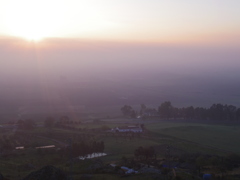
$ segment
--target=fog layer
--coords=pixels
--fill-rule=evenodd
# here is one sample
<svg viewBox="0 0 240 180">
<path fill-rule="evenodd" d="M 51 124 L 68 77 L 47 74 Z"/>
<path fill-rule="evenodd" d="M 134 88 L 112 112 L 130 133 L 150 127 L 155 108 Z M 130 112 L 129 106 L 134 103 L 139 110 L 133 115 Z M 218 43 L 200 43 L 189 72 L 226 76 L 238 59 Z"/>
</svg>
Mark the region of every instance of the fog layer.
<svg viewBox="0 0 240 180">
<path fill-rule="evenodd" d="M 170 100 L 174 105 L 179 106 L 188 105 L 209 106 L 213 103 L 218 103 L 240 105 L 238 101 L 240 94 L 240 82 L 239 78 L 240 74 L 238 70 L 240 66 L 240 54 L 237 46 L 207 46 L 155 44 L 116 43 L 110 42 L 95 42 L 76 40 L 49 40 L 41 43 L 25 42 L 13 40 L 1 40 L 0 45 L 0 52 L 1 56 L 0 65 L 0 78 L 1 88 L 0 95 L 2 111 L 29 106 L 59 106 L 63 105 L 72 106 L 87 106 L 137 104 L 143 103 L 148 104 L 159 104 L 166 100 Z"/>
</svg>

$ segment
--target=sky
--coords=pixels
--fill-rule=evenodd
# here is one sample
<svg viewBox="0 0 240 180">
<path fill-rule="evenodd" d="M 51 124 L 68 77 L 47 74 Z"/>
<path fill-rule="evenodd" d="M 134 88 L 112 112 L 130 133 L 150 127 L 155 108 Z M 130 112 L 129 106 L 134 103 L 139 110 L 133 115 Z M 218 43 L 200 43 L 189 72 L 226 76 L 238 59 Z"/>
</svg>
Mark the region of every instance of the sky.
<svg viewBox="0 0 240 180">
<path fill-rule="evenodd" d="M 15 0 L 0 0 L 0 34 L 3 36 L 16 36 L 21 38 L 34 39 L 40 39 L 49 37 L 76 38 L 122 41 L 174 43 L 205 42 L 205 43 L 214 42 L 231 43 L 239 41 L 240 31 L 240 1 L 236 0 L 198 0 L 194 1 L 190 0 L 151 0 L 147 1 L 143 0 L 130 0 L 126 1 L 112 0 L 50 0 L 23 0 L 19 1 Z"/>
<path fill-rule="evenodd" d="M 225 96 L 229 94 L 240 96 L 240 87 L 235 85 L 239 83 L 240 51 L 240 0 L 234 0 L 152 0 L 121 0 L 85 0 L 0 0 L 0 83 L 5 89 L 0 92 L 0 98 L 14 97 L 21 94 L 19 89 L 23 88 L 27 97 L 30 88 L 37 94 L 36 87 L 41 87 L 44 93 L 51 89 L 52 85 L 60 80 L 71 82 L 74 87 L 76 82 L 81 83 L 86 81 L 103 82 L 107 88 L 110 82 L 120 83 L 120 81 L 128 87 L 125 82 L 137 83 L 135 88 L 139 86 L 156 87 L 160 93 L 161 88 L 176 95 L 180 88 L 186 96 L 188 90 L 195 92 L 199 89 L 209 93 L 205 98 L 205 105 L 211 95 L 219 92 L 216 88 L 225 91 L 208 103 L 210 104 L 220 97 L 225 97 L 224 102 L 236 102 L 236 98 Z M 56 88 L 49 93 L 55 95 Z M 128 95 L 124 94 L 118 96 L 125 97 Z M 10 93 L 9 88 L 15 91 Z"/>
</svg>

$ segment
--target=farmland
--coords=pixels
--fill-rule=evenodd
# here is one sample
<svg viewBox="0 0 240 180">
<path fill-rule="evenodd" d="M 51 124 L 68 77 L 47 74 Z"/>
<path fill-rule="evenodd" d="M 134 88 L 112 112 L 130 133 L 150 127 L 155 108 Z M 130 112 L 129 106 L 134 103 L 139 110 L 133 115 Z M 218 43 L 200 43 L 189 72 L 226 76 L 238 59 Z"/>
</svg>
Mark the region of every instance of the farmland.
<svg viewBox="0 0 240 180">
<path fill-rule="evenodd" d="M 38 145 L 50 145 L 54 144 L 59 150 L 65 145 L 69 145 L 69 139 L 76 142 L 86 139 L 90 141 L 103 142 L 105 146 L 104 151 L 108 155 L 98 159 L 104 164 L 114 163 L 119 164 L 123 158 L 130 159 L 134 158 L 134 151 L 139 147 L 154 147 L 157 155 L 157 159 L 164 159 L 167 152 L 166 147 L 170 147 L 171 156 L 183 156 L 186 154 L 198 154 L 212 156 L 224 157 L 234 153 L 239 155 L 240 150 L 240 146 L 237 138 L 240 134 L 240 126 L 235 125 L 211 124 L 191 122 L 176 122 L 156 119 L 152 120 L 130 119 L 126 118 L 104 119 L 103 118 L 97 121 L 88 119 L 77 124 L 68 124 L 65 128 L 57 127 L 47 128 L 43 126 L 34 128 L 30 130 L 16 130 L 18 131 L 5 130 L 1 132 L 2 137 L 8 136 L 14 138 L 14 134 L 19 133 L 22 138 L 16 137 L 19 147 L 24 141 L 26 149 L 22 150 L 14 150 L 10 153 L 1 156 L 1 173 L 10 179 L 18 179 L 23 177 L 34 170 L 50 164 L 63 169 L 66 173 L 72 172 L 76 178 L 80 178 L 82 174 L 89 173 L 86 169 L 95 160 L 87 160 L 74 163 L 71 168 L 69 157 L 69 152 L 65 155 L 57 152 L 56 149 L 42 150 L 33 149 Z M 144 124 L 144 133 L 135 136 L 111 134 L 110 136 L 105 133 L 106 129 L 117 127 L 133 125 L 139 124 Z M 111 179 L 118 179 L 118 176 L 99 173 L 94 173 L 94 177 L 105 177 Z"/>
</svg>

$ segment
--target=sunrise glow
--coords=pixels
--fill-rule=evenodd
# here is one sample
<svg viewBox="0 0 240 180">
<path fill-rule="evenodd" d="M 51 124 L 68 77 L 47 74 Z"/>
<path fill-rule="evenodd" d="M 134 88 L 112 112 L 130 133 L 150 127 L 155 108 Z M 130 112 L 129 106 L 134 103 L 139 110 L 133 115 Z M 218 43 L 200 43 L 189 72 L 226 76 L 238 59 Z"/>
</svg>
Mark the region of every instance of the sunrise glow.
<svg viewBox="0 0 240 180">
<path fill-rule="evenodd" d="M 17 37 L 32 41 L 39 41 L 45 38 L 59 37 L 63 37 L 70 38 L 68 37 L 92 38 L 101 37 L 113 34 L 108 30 L 119 28 L 119 23 L 109 20 L 103 10 L 100 9 L 94 6 L 90 3 L 84 2 L 79 3 L 73 2 L 68 4 L 66 1 L 58 1 L 54 0 L 52 1 L 42 0 L 44 1 L 29 0 L 17 1 L 11 0 L 4 4 L 2 14 L 4 34 L 11 36 Z M 0 24 L 1 27 L 1 21 Z"/>
<path fill-rule="evenodd" d="M 239 38 L 240 26 L 239 1 L 233 1 L 229 2 L 213 0 L 207 2 L 197 1 L 190 1 L 184 0 L 180 2 L 175 0 L 162 2 L 153 0 L 146 2 L 134 0 L 127 2 L 103 0 L 80 1 L 72 0 L 67 1 L 65 0 L 24 0 L 20 1 L 14 0 L 10 0 L 3 2 L 0 0 L 0 35 L 12 36 L 32 41 L 40 41 L 46 38 L 80 38 L 92 40 L 105 40 L 130 42 L 163 43 L 203 43 L 208 44 L 210 40 L 217 43 L 222 42 L 223 44 L 227 41 L 235 41 Z"/>
<path fill-rule="evenodd" d="M 24 0 L 22 1 L 9 1 L 5 6 L 5 11 L 3 12 L 4 16 L 5 24 L 7 31 L 8 35 L 19 37 L 24 39 L 29 40 L 39 41 L 47 37 L 51 37 L 56 33 L 56 29 L 60 28 L 60 23 L 63 19 L 63 5 L 57 1 L 38 1 Z"/>
</svg>

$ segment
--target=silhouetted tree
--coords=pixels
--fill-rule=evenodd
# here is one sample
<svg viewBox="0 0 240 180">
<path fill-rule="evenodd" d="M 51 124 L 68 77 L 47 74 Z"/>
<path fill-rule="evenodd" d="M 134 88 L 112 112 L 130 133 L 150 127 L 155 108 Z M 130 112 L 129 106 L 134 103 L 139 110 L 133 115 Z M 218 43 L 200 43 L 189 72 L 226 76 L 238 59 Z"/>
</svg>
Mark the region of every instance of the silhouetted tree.
<svg viewBox="0 0 240 180">
<path fill-rule="evenodd" d="M 198 107 L 196 108 L 195 109 L 195 119 L 202 120 L 204 120 L 208 118 L 208 110 L 206 108 Z"/>
<path fill-rule="evenodd" d="M 132 107 L 127 105 L 125 105 L 121 108 L 121 112 L 122 112 L 124 116 L 129 117 L 132 115 L 133 111 L 134 111 Z"/>
<path fill-rule="evenodd" d="M 160 117 L 168 119 L 171 118 L 175 118 L 173 119 L 180 118 L 187 119 L 208 120 L 213 120 L 217 121 L 226 120 L 231 121 L 236 120 L 240 120 L 240 109 L 235 106 L 231 105 L 223 105 L 219 103 L 218 104 L 214 104 L 209 108 L 198 107 L 194 108 L 193 106 L 179 108 L 173 107 L 170 101 L 164 101 L 158 108 L 158 112 L 160 113 Z M 145 108 L 144 112 L 142 112 L 142 116 L 143 118 L 147 116 L 152 113 L 154 109 Z"/>
<path fill-rule="evenodd" d="M 236 119 L 239 120 L 240 120 L 240 109 L 239 107 L 236 111 Z"/>
<path fill-rule="evenodd" d="M 135 150 L 134 153 L 135 157 L 139 159 L 142 159 L 144 156 L 144 148 L 140 146 L 140 147 Z"/>
<path fill-rule="evenodd" d="M 72 153 L 74 157 L 82 156 L 86 156 L 87 154 L 98 153 L 96 152 L 101 153 L 104 151 L 104 142 L 102 141 L 98 142 L 94 141 L 91 143 L 92 142 L 88 142 L 83 140 L 77 143 L 73 143 L 72 146 Z"/>
<path fill-rule="evenodd" d="M 160 115 L 162 118 L 166 118 L 169 119 L 172 115 L 173 106 L 172 106 L 170 101 L 167 101 L 163 103 L 159 106 L 158 110 L 160 114 Z"/>
<path fill-rule="evenodd" d="M 227 120 L 231 120 L 232 121 L 236 119 L 236 114 L 237 108 L 235 106 L 231 105 L 225 105 L 224 107 L 225 119 Z"/>
<path fill-rule="evenodd" d="M 194 116 L 195 114 L 193 106 L 189 106 L 191 107 L 187 107 L 185 110 L 185 114 L 187 119 L 192 119 L 196 116 Z"/>
<path fill-rule="evenodd" d="M 209 112 L 210 118 L 213 120 L 224 120 L 224 108 L 222 104 L 214 104 L 210 107 Z"/>
<path fill-rule="evenodd" d="M 103 153 L 104 151 L 105 146 L 103 141 L 102 140 L 99 144 L 99 152 Z"/>
<path fill-rule="evenodd" d="M 175 119 L 180 117 L 180 113 L 179 108 L 173 107 L 172 110 L 172 117 Z"/>
<path fill-rule="evenodd" d="M 131 113 L 131 118 L 136 118 L 137 115 L 135 111 L 133 109 Z"/>
<path fill-rule="evenodd" d="M 147 108 L 145 104 L 141 104 L 140 111 L 140 115 L 144 115 L 143 114 L 146 109 Z"/>
</svg>

